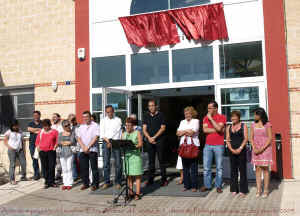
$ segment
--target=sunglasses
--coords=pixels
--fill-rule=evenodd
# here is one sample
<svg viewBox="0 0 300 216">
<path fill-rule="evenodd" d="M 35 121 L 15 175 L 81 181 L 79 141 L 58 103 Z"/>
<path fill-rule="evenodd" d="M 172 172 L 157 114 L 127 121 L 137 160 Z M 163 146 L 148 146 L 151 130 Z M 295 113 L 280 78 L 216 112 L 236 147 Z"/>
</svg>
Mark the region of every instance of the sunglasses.
<svg viewBox="0 0 300 216">
<path fill-rule="evenodd" d="M 70 127 L 70 124 L 66 125 L 63 126 L 65 127 Z"/>
</svg>

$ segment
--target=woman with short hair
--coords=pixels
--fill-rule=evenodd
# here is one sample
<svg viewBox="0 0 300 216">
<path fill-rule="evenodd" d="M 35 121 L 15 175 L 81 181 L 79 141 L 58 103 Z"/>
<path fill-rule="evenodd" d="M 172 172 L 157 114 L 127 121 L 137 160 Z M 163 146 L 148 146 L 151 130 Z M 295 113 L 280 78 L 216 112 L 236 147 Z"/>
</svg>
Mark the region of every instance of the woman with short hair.
<svg viewBox="0 0 300 216">
<path fill-rule="evenodd" d="M 72 165 L 72 159 L 73 153 L 72 148 L 75 148 L 76 141 L 75 137 L 75 133 L 72 133 L 71 126 L 70 122 L 67 120 L 63 120 L 62 122 L 63 132 L 59 133 L 58 140 L 58 145 L 61 149 L 60 154 L 60 160 L 62 167 L 63 183 L 62 190 L 68 190 L 72 189 L 73 182 L 72 171 L 73 166 Z"/>
<path fill-rule="evenodd" d="M 241 196 L 245 196 L 248 191 L 247 168 L 247 158 L 246 145 L 248 141 L 248 129 L 245 123 L 240 122 L 240 118 L 241 114 L 240 111 L 231 111 L 231 119 L 232 125 L 228 125 L 226 129 L 226 143 L 229 150 L 229 154 L 231 167 L 231 176 L 230 191 L 234 195 L 238 194 Z M 238 176 L 240 172 L 240 181 L 238 184 Z"/>
<path fill-rule="evenodd" d="M 134 129 L 134 119 L 128 118 L 126 120 L 126 130 L 122 135 L 122 139 L 125 140 L 129 140 L 135 145 L 131 147 L 130 146 L 130 150 L 127 150 L 125 154 L 124 165 L 126 173 L 128 177 L 127 181 L 130 189 L 129 194 L 132 198 L 133 196 L 135 200 L 139 200 L 141 197 L 141 177 L 143 173 L 142 164 L 141 149 L 143 145 L 142 136 L 140 132 L 140 131 Z M 133 188 L 133 182 L 135 178 L 136 184 L 136 191 L 134 195 Z"/>
<path fill-rule="evenodd" d="M 193 144 L 198 147 L 200 146 L 199 137 L 198 139 L 199 131 L 199 120 L 197 119 L 196 118 L 198 114 L 196 110 L 191 106 L 184 108 L 184 113 L 185 119 L 180 122 L 180 126 L 177 130 L 177 136 L 180 137 L 180 145 L 182 145 L 185 141 L 186 139 L 187 144 Z M 196 158 L 190 159 L 186 158 L 182 158 L 183 172 L 183 179 L 184 187 L 183 191 L 189 190 L 190 188 L 194 192 L 196 192 L 198 187 L 198 157 Z"/>
<path fill-rule="evenodd" d="M 43 119 L 42 122 L 43 129 L 41 130 L 37 136 L 36 142 L 35 144 L 39 151 L 39 154 L 41 162 L 43 172 L 43 176 L 45 180 L 45 184 L 44 188 L 46 189 L 50 187 L 58 187 L 55 183 L 55 176 L 56 154 L 56 150 L 58 143 L 58 131 L 54 129 L 51 129 L 51 123 L 50 119 Z"/>
</svg>

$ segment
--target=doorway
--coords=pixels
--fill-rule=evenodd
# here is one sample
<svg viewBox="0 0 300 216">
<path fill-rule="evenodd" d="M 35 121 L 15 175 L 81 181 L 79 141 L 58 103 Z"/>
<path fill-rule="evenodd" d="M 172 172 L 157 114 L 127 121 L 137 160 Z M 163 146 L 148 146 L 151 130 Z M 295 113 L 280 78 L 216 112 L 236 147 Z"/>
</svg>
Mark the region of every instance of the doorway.
<svg viewBox="0 0 300 216">
<path fill-rule="evenodd" d="M 154 90 L 139 92 L 135 92 L 132 97 L 131 104 L 131 109 L 132 113 L 138 114 L 140 112 L 139 107 L 142 109 L 142 116 L 144 116 L 147 111 L 147 104 L 150 99 L 155 99 L 158 105 L 158 109 L 164 114 L 166 121 L 166 139 L 164 151 L 165 159 L 165 164 L 169 167 L 175 167 L 177 160 L 177 151 L 179 143 L 179 139 L 176 135 L 177 128 L 179 127 L 180 121 L 184 119 L 184 115 L 183 111 L 185 107 L 189 106 L 193 106 L 197 110 L 198 114 L 198 118 L 200 121 L 200 132 L 199 137 L 201 145 L 203 148 L 205 140 L 205 137 L 202 131 L 202 121 L 204 117 L 207 113 L 207 106 L 208 102 L 215 99 L 215 91 L 214 86 L 206 86 L 202 87 L 180 88 L 168 89 L 164 89 Z M 142 119 L 139 119 L 140 124 L 142 124 Z M 202 163 L 202 159 L 198 160 Z M 137 98 L 140 94 L 140 99 Z M 141 104 L 139 106 L 139 99 Z"/>
</svg>

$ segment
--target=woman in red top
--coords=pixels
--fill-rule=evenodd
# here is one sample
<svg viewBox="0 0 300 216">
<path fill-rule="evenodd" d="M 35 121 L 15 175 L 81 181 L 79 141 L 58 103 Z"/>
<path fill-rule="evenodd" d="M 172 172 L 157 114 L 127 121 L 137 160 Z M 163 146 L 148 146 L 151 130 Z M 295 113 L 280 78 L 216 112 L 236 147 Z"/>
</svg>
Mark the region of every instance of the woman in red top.
<svg viewBox="0 0 300 216">
<path fill-rule="evenodd" d="M 56 153 L 56 148 L 58 144 L 58 133 L 55 129 L 51 129 L 51 121 L 48 119 L 43 119 L 42 124 L 43 128 L 37 136 L 36 142 L 35 144 L 39 151 L 39 156 L 40 156 L 43 173 L 43 175 L 45 179 L 45 184 L 44 188 L 46 189 L 50 187 L 58 187 L 55 183 L 55 178 L 54 180 L 55 175 Z"/>
</svg>

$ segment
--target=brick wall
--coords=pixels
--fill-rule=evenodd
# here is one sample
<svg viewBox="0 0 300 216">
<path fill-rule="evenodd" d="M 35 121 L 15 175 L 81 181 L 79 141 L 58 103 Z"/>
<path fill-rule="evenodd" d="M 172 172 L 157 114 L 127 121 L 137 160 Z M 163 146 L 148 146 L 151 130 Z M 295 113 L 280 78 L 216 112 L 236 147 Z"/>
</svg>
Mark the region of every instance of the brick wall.
<svg viewBox="0 0 300 216">
<path fill-rule="evenodd" d="M 36 108 L 42 111 L 43 117 L 50 117 L 53 112 L 60 112 L 64 118 L 69 113 L 75 113 L 75 84 L 68 85 L 64 85 L 64 81 L 75 81 L 75 2 L 71 0 L 0 0 L 0 51 L 1 55 L 0 66 L 0 87 L 35 84 L 35 100 Z M 53 92 L 51 86 L 52 81 L 60 82 L 57 92 Z"/>
<path fill-rule="evenodd" d="M 289 87 L 290 101 L 291 123 L 292 152 L 293 164 L 293 174 L 295 178 L 300 179 L 300 21 L 299 23 L 300 15 L 300 0 L 285 0 L 286 16 L 286 27 L 287 31 L 286 35 L 287 39 L 288 70 L 289 72 Z"/>
</svg>

